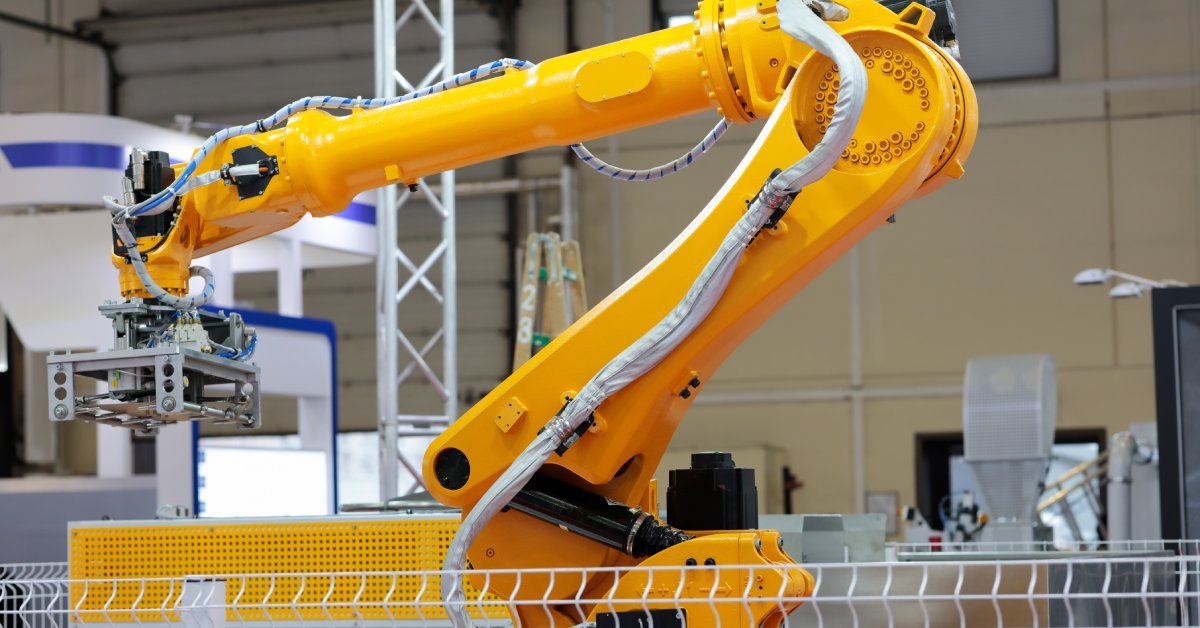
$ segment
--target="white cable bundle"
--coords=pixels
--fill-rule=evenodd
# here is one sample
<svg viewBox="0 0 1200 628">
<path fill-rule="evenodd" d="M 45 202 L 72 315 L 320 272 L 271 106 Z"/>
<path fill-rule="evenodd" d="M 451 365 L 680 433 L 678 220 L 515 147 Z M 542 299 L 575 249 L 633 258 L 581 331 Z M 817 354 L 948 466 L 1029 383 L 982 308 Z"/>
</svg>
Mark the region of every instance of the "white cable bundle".
<svg viewBox="0 0 1200 628">
<path fill-rule="evenodd" d="M 782 30 L 831 59 L 840 68 L 839 102 L 824 138 L 813 151 L 769 181 L 772 192 L 757 198 L 731 229 L 681 301 L 649 331 L 615 357 L 597 373 L 498 478 L 465 517 L 445 557 L 441 587 L 445 609 L 454 626 L 464 628 L 471 626 L 459 573 L 466 563 L 466 552 L 487 522 L 506 506 L 550 456 L 603 401 L 654 367 L 683 341 L 703 321 L 722 296 L 748 243 L 787 196 L 827 174 L 848 144 L 862 112 L 868 80 L 861 61 L 847 42 L 815 15 L 802 0 L 780 0 L 778 8 Z M 779 108 L 774 115 L 788 115 Z"/>
</svg>

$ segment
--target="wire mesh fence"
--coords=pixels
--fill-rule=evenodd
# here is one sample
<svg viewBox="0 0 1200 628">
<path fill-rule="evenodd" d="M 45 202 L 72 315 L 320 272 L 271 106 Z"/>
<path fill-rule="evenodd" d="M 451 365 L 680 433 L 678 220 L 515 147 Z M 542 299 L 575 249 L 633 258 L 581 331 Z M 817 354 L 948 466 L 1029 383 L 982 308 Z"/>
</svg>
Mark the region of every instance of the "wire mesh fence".
<svg viewBox="0 0 1200 628">
<path fill-rule="evenodd" d="M 795 572 L 786 567 L 715 565 L 581 569 L 479 570 L 455 573 L 436 571 L 249 574 L 211 574 L 172 578 L 127 578 L 70 580 L 64 564 L 0 565 L 0 626 L 38 628 L 98 625 L 279 626 L 448 626 L 441 589 L 443 576 L 464 577 L 474 586 L 459 604 L 478 626 L 550 626 L 598 623 L 602 626 L 754 626 L 765 617 L 787 626 L 1196 626 L 1200 558 L 1151 548 L 1144 551 L 1068 558 L 951 560 L 803 565 L 814 581 L 810 595 L 789 595 L 780 574 Z"/>
<path fill-rule="evenodd" d="M 1127 553 L 1168 552 L 1183 556 L 1200 556 L 1200 540 L 1128 540 L 1118 541 L 1096 540 L 1074 541 L 986 541 L 954 542 L 950 541 L 915 543 L 888 543 L 888 552 L 891 557 L 922 556 L 960 552 L 976 555 L 985 554 L 1005 555 L 1011 558 L 1021 554 L 1033 554 L 1045 556 L 1079 554 L 1083 552 Z"/>
<path fill-rule="evenodd" d="M 5 627 L 42 628 L 61 626 L 68 603 L 66 579 L 68 574 L 67 563 L 17 563 L 13 564 L 0 564 L 0 625 Z"/>
</svg>

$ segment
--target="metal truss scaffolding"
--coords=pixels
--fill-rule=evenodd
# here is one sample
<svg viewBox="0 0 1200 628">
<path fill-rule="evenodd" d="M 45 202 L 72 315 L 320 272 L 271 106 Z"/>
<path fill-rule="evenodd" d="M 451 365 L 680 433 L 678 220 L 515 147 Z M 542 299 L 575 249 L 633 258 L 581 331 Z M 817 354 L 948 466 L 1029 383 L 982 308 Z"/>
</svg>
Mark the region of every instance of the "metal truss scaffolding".
<svg viewBox="0 0 1200 628">
<path fill-rule="evenodd" d="M 421 490 L 420 460 L 405 453 L 402 443 L 438 435 L 457 415 L 457 331 L 456 308 L 455 172 L 442 173 L 440 195 L 422 180 L 414 189 L 382 188 L 377 209 L 377 376 L 380 447 L 380 500 Z M 454 0 L 438 0 L 439 12 L 436 16 L 425 0 L 374 0 L 376 96 L 394 97 L 400 89 L 406 92 L 452 77 L 454 64 Z M 399 212 L 414 195 L 426 200 L 441 222 L 441 237 L 429 254 L 417 262 L 399 246 Z M 412 82 L 397 69 L 396 34 L 419 28 L 430 28 L 441 42 L 435 63 L 418 83 Z M 418 347 L 412 336 L 401 329 L 398 313 L 407 300 L 424 291 L 440 306 L 441 327 Z M 436 399 L 412 400 L 416 406 L 428 401 L 443 408 L 442 414 L 427 415 L 400 414 L 399 388 L 414 375 L 421 376 Z M 439 345 L 444 355 L 440 375 L 427 358 Z M 430 278 L 439 264 L 441 271 L 440 287 Z M 401 483 L 401 469 L 413 480 Z M 397 1 L 404 8 L 397 18 Z"/>
</svg>

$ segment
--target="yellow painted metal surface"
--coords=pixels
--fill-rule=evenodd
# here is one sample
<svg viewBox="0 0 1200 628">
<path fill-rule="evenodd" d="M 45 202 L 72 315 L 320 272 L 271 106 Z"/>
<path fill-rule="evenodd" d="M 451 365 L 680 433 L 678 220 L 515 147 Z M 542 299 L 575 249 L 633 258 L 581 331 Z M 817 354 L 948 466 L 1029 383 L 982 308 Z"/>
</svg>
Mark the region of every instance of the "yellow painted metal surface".
<svg viewBox="0 0 1200 628">
<path fill-rule="evenodd" d="M 709 381 L 722 362 L 760 324 L 826 268 L 912 198 L 960 174 L 974 136 L 977 114 L 970 85 L 958 65 L 914 27 L 872 0 L 846 0 L 852 18 L 834 24 L 868 66 L 867 104 L 851 145 L 826 177 L 804 189 L 774 231 L 750 244 L 721 299 L 702 324 L 668 356 L 597 408 L 608 420 L 603 432 L 586 434 L 564 456 L 551 456 L 543 472 L 625 504 L 643 503 L 649 479 L 694 397 L 679 394 L 694 372 L 703 383 Z M 703 44 L 706 19 L 720 25 L 720 40 L 696 56 L 725 55 L 729 93 L 716 96 L 724 107 L 738 107 L 746 116 L 770 114 L 762 134 L 720 191 L 665 251 L 563 333 L 448 428 L 428 449 L 424 463 L 425 477 L 436 477 L 434 462 L 442 449 L 457 448 L 470 460 L 470 476 L 463 487 L 451 490 L 430 481 L 429 490 L 439 501 L 469 510 L 560 407 L 563 393 L 580 388 L 596 372 L 665 316 L 678 302 L 773 170 L 794 164 L 819 142 L 836 102 L 837 73 L 826 56 L 789 44 L 786 59 L 780 31 L 764 18 L 765 1 L 727 0 L 701 3 L 697 38 Z M 500 512 L 478 536 L 468 556 L 480 568 L 636 565 L 636 559 L 515 511 Z M 795 76 L 794 89 L 768 93 L 770 81 L 754 81 L 756 67 L 770 67 L 773 58 Z M 520 397 L 528 410 L 527 418 L 504 434 L 490 420 L 512 396 Z M 553 582 L 554 595 L 570 597 L 579 583 L 564 579 Z M 732 56 L 737 49 L 766 61 L 752 62 Z M 493 580 L 494 590 L 504 596 L 510 583 Z M 737 429 L 737 413 L 730 415 L 729 430 Z M 795 333 L 822 333 L 813 329 L 797 329 Z"/>
<path fill-rule="evenodd" d="M 679 605 L 686 614 L 689 626 L 749 626 L 773 628 L 783 625 L 785 616 L 800 605 L 797 599 L 812 596 L 815 578 L 783 550 L 779 533 L 772 530 L 720 532 L 679 544 L 646 559 L 639 566 L 653 569 L 631 571 L 620 576 L 609 598 L 617 600 L 644 600 L 653 609 L 656 599 Z M 595 606 L 588 620 L 595 621 L 597 612 L 636 611 L 645 608 L 641 602 Z M 688 571 L 667 568 L 688 564 L 703 565 L 708 568 Z"/>
<path fill-rule="evenodd" d="M 590 103 L 598 103 L 639 92 L 649 84 L 653 73 L 653 67 L 649 58 L 639 52 L 629 52 L 602 58 L 581 66 L 576 74 L 576 90 L 583 100 Z"/>
<path fill-rule="evenodd" d="M 508 432 L 526 413 L 526 407 L 515 397 L 510 399 L 505 407 L 501 408 L 496 416 L 495 421 L 498 427 L 504 432 Z"/>
<path fill-rule="evenodd" d="M 341 517 L 250 521 L 224 520 L 176 522 L 164 521 L 123 524 L 73 524 L 69 532 L 69 576 L 72 581 L 70 608 L 78 610 L 83 621 L 107 622 L 100 610 L 146 608 L 145 613 L 109 612 L 112 622 L 161 621 L 160 600 L 175 599 L 183 592 L 168 580 L 150 581 L 144 588 L 139 579 L 231 574 L 293 574 L 319 572 L 414 572 L 440 569 L 445 551 L 459 524 L 457 517 Z M 297 612 L 305 620 L 328 619 L 319 603 L 330 595 L 326 607 L 335 619 L 354 619 L 356 610 L 365 619 L 420 619 L 411 601 L 427 603 L 421 610 L 427 618 L 444 617 L 435 577 L 380 575 L 376 576 L 316 577 L 280 576 L 273 581 L 263 578 L 229 578 L 226 583 L 226 604 L 240 596 L 238 613 L 244 621 L 295 620 Z M 350 605 L 366 583 L 357 609 Z M 250 607 L 259 600 L 268 603 L 265 610 Z M 490 607 L 495 617 L 505 617 L 497 607 Z M 468 600 L 479 592 L 468 586 Z M 381 605 L 387 598 L 394 604 L 386 609 Z M 113 586 L 113 579 L 129 579 Z M 170 613 L 172 621 L 179 621 L 176 613 Z M 239 619 L 230 611 L 228 620 Z"/>
<path fill-rule="evenodd" d="M 163 287 L 182 292 L 191 259 L 263 236 L 293 225 L 305 215 L 326 216 L 345 209 L 357 193 L 398 182 L 409 183 L 436 173 L 547 146 L 563 146 L 650 125 L 713 108 L 700 76 L 704 61 L 694 51 L 691 26 L 684 25 L 542 61 L 537 66 L 382 109 L 355 111 L 344 117 L 313 109 L 294 116 L 285 128 L 229 140 L 207 157 L 196 172 L 210 171 L 232 161 L 231 152 L 251 144 L 278 158 L 280 173 L 270 182 L 264 195 L 239 201 L 234 187 L 215 184 L 197 189 L 183 197 L 181 216 L 196 222 L 185 238 L 173 230 L 160 246 L 157 237 L 141 244 L 151 274 Z M 646 86 L 622 97 L 591 103 L 578 95 L 575 77 L 582 67 L 625 54 L 627 59 L 645 59 L 654 70 Z M 146 296 L 131 268 L 114 255 L 113 262 L 120 270 L 123 296 Z"/>
</svg>

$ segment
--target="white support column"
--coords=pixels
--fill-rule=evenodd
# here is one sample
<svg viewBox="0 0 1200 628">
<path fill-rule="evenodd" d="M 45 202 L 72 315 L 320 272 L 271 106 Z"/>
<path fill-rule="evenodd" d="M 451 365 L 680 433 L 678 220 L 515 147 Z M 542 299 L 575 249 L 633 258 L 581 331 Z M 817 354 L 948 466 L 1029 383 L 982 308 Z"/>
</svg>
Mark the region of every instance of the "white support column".
<svg viewBox="0 0 1200 628">
<path fill-rule="evenodd" d="M 133 444 L 130 430 L 101 424 L 95 424 L 96 433 L 97 477 L 127 477 L 133 475 Z M 94 346 L 103 349 L 112 342 L 111 333 L 106 332 L 95 340 Z M 95 392 L 99 394 L 107 391 L 107 383 L 100 381 L 95 381 Z"/>
<path fill-rule="evenodd" d="M 443 237 L 446 248 L 443 260 L 443 319 L 442 323 L 444 356 L 443 383 L 446 391 L 445 400 L 446 425 L 458 418 L 457 361 L 457 311 L 456 222 L 456 172 L 448 171 L 442 175 Z M 455 59 L 454 23 L 455 9 L 454 0 L 440 0 L 442 80 L 448 79 L 454 75 Z"/>
<path fill-rule="evenodd" d="M 560 212 L 561 216 L 560 223 L 560 233 L 563 241 L 579 240 L 576 232 L 578 223 L 577 218 L 576 173 L 574 165 L 563 164 L 560 169 Z"/>
<path fill-rule="evenodd" d="M 194 506 L 195 495 L 194 476 L 195 463 L 194 458 L 193 423 L 188 422 L 160 428 L 155 440 L 157 503 L 159 507 L 170 505 L 186 507 L 190 512 Z"/>
<path fill-rule="evenodd" d="M 232 251 L 225 250 L 210 255 L 208 261 L 208 266 L 213 274 L 215 281 L 215 288 L 211 302 L 219 306 L 232 307 L 234 303 L 235 277 L 232 264 Z"/>
<path fill-rule="evenodd" d="M 329 514 L 337 514 L 337 505 L 334 500 L 336 491 L 336 477 L 334 471 L 337 463 L 334 448 L 335 433 L 331 413 L 332 406 L 330 397 L 302 396 L 297 399 L 298 423 L 298 432 L 301 449 L 325 452 L 327 463 L 327 476 L 329 507 Z"/>
<path fill-rule="evenodd" d="M 398 495 L 399 460 L 393 448 L 397 442 L 397 394 L 393 383 L 397 381 L 397 350 L 394 330 L 397 321 L 396 294 L 398 287 L 398 275 L 392 255 L 398 239 L 396 231 L 398 197 L 395 185 L 380 189 L 376 220 L 377 238 L 377 401 L 379 444 L 380 501 Z M 396 96 L 395 65 L 395 0 L 376 0 L 374 9 L 376 96 L 386 98 Z"/>
<path fill-rule="evenodd" d="M 302 244 L 298 239 L 282 238 L 278 240 L 281 248 L 280 266 L 277 272 L 278 294 L 278 312 L 283 315 L 298 317 L 303 316 L 303 270 L 301 252 Z"/>
<path fill-rule="evenodd" d="M 48 390 L 46 377 L 31 376 L 25 379 L 23 410 L 24 408 L 25 460 L 30 465 L 45 465 L 53 468 L 58 465 L 58 452 L 57 423 L 47 420 L 48 406 Z M 25 350 L 22 357 L 22 367 L 25 373 L 34 374 L 44 373 L 46 368 L 46 354 Z"/>
<path fill-rule="evenodd" d="M 849 314 L 850 335 L 849 347 L 852 424 L 853 475 L 855 495 L 855 513 L 865 513 L 865 412 L 862 335 L 861 310 L 861 277 L 859 248 L 855 247 L 848 253 L 849 265 L 849 291 L 850 295 Z"/>
<path fill-rule="evenodd" d="M 97 436 L 97 476 L 109 478 L 120 477 L 127 477 L 133 475 L 133 447 L 131 433 L 128 429 L 100 424 L 96 424 Z"/>
<path fill-rule="evenodd" d="M 455 200 L 455 174 L 442 173 L 440 195 L 423 181 L 414 189 L 398 194 L 395 187 L 382 190 L 377 213 L 378 254 L 377 265 L 377 354 L 378 420 L 380 440 L 380 499 L 385 500 L 401 494 L 401 486 L 421 489 L 420 461 L 407 454 L 413 447 L 401 447 L 401 439 L 430 439 L 458 416 L 457 397 L 456 246 Z M 377 97 L 392 97 L 402 88 L 406 92 L 454 76 L 454 1 L 439 0 L 439 14 L 435 16 L 425 0 L 399 0 L 403 9 L 397 18 L 396 0 L 375 0 L 375 60 Z M 442 217 L 441 240 L 423 260 L 415 260 L 399 246 L 399 209 L 415 194 L 419 194 Z M 423 20 L 440 38 L 439 57 L 422 82 L 413 83 L 396 69 L 396 35 L 409 25 Z M 400 329 L 397 311 L 405 300 L 424 292 L 441 307 L 442 325 L 430 338 L 418 339 Z M 411 376 L 418 374 L 426 380 L 443 409 L 442 414 L 415 416 L 401 413 L 398 388 Z M 443 353 L 443 370 L 439 375 L 425 359 L 439 342 Z M 441 262 L 441 286 L 433 285 L 433 267 Z M 411 476 L 401 483 L 401 474 Z"/>
</svg>

